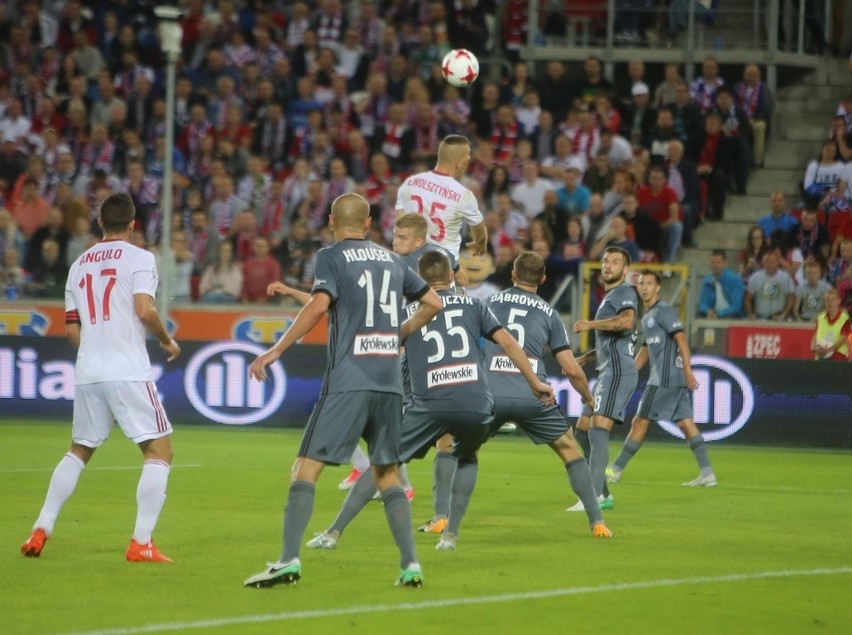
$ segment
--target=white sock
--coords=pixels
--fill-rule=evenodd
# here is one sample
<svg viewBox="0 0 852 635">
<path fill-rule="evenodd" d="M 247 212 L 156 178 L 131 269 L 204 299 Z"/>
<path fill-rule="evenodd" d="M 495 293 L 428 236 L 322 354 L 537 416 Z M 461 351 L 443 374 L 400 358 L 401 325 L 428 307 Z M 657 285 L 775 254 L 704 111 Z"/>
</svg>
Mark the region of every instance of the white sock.
<svg viewBox="0 0 852 635">
<path fill-rule="evenodd" d="M 364 472 L 368 470 L 370 466 L 370 462 L 368 457 L 363 451 L 360 446 L 357 445 L 352 455 L 352 464 L 354 469 L 356 469 L 360 472 Z"/>
<path fill-rule="evenodd" d="M 147 544 L 151 542 L 151 537 L 157 523 L 158 518 L 166 498 L 166 488 L 169 476 L 170 466 L 162 461 L 150 459 L 144 462 L 142 473 L 137 488 L 137 499 L 138 509 L 133 538 L 138 544 Z"/>
<path fill-rule="evenodd" d="M 33 529 L 40 528 L 44 529 L 48 535 L 52 534 L 56 520 L 64 504 L 73 493 L 75 489 L 80 475 L 85 467 L 85 463 L 70 451 L 60 460 L 53 473 L 43 507 Z"/>
<path fill-rule="evenodd" d="M 406 464 L 401 464 L 399 467 L 399 476 L 402 488 L 405 490 L 411 489 L 411 484 L 408 477 L 407 466 Z"/>
</svg>

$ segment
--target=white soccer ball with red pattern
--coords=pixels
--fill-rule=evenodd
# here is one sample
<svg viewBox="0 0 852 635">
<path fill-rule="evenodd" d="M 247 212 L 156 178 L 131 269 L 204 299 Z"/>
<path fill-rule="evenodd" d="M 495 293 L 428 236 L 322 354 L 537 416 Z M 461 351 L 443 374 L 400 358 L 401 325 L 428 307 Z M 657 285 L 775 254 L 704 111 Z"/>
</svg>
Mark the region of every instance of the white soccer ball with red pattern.
<svg viewBox="0 0 852 635">
<path fill-rule="evenodd" d="M 446 81 L 452 85 L 458 87 L 466 87 L 472 84 L 477 78 L 479 74 L 479 64 L 478 60 L 474 54 L 468 50 L 464 49 L 453 49 L 444 58 L 442 64 L 442 74 Z"/>
</svg>

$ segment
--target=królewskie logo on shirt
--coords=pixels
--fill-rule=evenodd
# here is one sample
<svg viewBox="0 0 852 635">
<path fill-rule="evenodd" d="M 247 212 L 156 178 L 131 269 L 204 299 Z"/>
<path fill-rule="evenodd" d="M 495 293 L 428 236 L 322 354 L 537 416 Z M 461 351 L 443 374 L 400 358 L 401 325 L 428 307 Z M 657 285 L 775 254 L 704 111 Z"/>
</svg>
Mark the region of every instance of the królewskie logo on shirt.
<svg viewBox="0 0 852 635">
<path fill-rule="evenodd" d="M 399 351 L 399 338 L 397 334 L 387 334 L 378 333 L 366 335 L 357 335 L 354 339 L 353 354 L 357 356 L 397 356 Z"/>
<path fill-rule="evenodd" d="M 436 387 L 474 382 L 479 380 L 477 363 L 466 363 L 446 366 L 431 370 L 427 374 L 427 388 L 431 389 Z"/>
<path fill-rule="evenodd" d="M 491 361 L 489 370 L 493 372 L 513 373 L 520 374 L 520 372 L 509 358 L 505 356 L 494 356 Z M 528 359 L 534 373 L 538 374 L 538 360 L 533 358 Z"/>
<path fill-rule="evenodd" d="M 265 382 L 259 382 L 248 377 L 248 367 L 255 358 L 266 351 L 264 347 L 248 342 L 221 342 L 205 346 L 195 353 L 189 361 L 184 374 L 184 388 L 187 399 L 199 413 L 210 420 L 227 425 L 247 425 L 260 422 L 278 410 L 286 395 L 286 375 L 283 366 L 277 362 L 266 367 L 268 376 Z"/>
</svg>

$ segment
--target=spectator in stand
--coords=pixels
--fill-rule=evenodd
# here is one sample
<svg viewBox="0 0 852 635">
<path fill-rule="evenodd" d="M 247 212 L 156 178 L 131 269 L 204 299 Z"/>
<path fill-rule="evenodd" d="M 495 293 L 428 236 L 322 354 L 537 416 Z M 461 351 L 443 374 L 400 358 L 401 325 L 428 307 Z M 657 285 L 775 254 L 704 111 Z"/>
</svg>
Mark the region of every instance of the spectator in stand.
<svg viewBox="0 0 852 635">
<path fill-rule="evenodd" d="M 20 252 L 16 249 L 11 247 L 5 250 L 0 271 L 0 290 L 6 300 L 14 300 L 18 299 L 25 294 L 25 287 L 27 278 L 27 274 L 20 265 Z"/>
<path fill-rule="evenodd" d="M 21 174 L 26 170 L 27 164 L 27 156 L 18 150 L 14 137 L 7 135 L 2 137 L 2 142 L 0 142 L 0 179 L 6 182 L 9 186 L 13 185 Z"/>
<path fill-rule="evenodd" d="M 852 135 L 847 129 L 845 117 L 838 115 L 833 118 L 831 129 L 829 135 L 829 140 L 833 141 L 837 148 L 837 156 L 844 162 L 852 161 Z"/>
<path fill-rule="evenodd" d="M 577 95 L 576 89 L 568 79 L 564 62 L 552 60 L 547 62 L 545 76 L 540 88 L 542 110 L 550 112 L 555 121 L 561 121 L 573 106 Z M 538 155 L 540 160 L 543 155 Z"/>
<path fill-rule="evenodd" d="M 615 169 L 621 169 L 625 167 L 633 160 L 634 156 L 633 149 L 628 141 L 621 135 L 615 134 L 608 130 L 600 130 L 599 143 L 593 150 L 595 155 L 602 152 L 606 153 L 610 165 Z"/>
<path fill-rule="evenodd" d="M 51 299 L 56 299 L 64 297 L 65 284 L 68 274 L 68 269 L 63 258 L 59 244 L 55 240 L 47 239 L 42 242 L 39 254 L 28 271 L 32 278 L 26 286 L 26 294 L 31 297 Z"/>
<path fill-rule="evenodd" d="M 636 193 L 628 192 L 622 196 L 622 211 L 620 215 L 627 223 L 627 237 L 636 244 L 638 250 L 637 257 L 633 262 L 661 262 L 663 258 L 663 250 L 665 242 L 663 232 L 660 226 L 648 216 L 639 212 L 639 203 Z M 591 260 L 598 257 L 590 255 Z"/>
<path fill-rule="evenodd" d="M 492 126 L 492 130 L 490 141 L 494 149 L 494 160 L 499 164 L 508 165 L 513 154 L 520 134 L 520 127 L 515 117 L 514 108 L 509 105 L 499 105 L 496 111 L 496 116 Z"/>
<path fill-rule="evenodd" d="M 761 73 L 759 67 L 755 64 L 747 64 L 743 72 L 743 80 L 736 85 L 734 90 L 736 107 L 746 113 L 751 127 L 753 140 L 752 151 L 753 164 L 758 167 L 763 167 L 765 155 L 765 146 L 768 123 L 771 117 L 771 98 L 768 89 L 761 79 Z"/>
<path fill-rule="evenodd" d="M 739 266 L 740 274 L 744 282 L 747 282 L 753 273 L 762 267 L 762 260 L 764 255 L 768 249 L 768 242 L 765 237 L 763 231 L 759 226 L 755 225 L 749 231 L 745 248 L 740 252 L 739 259 Z"/>
<path fill-rule="evenodd" d="M 683 245 L 687 247 L 694 246 L 693 235 L 693 228 L 697 219 L 700 208 L 700 182 L 695 164 L 684 156 L 684 145 L 679 141 L 672 141 L 668 147 L 669 156 L 665 166 L 668 184 L 675 192 L 681 205 L 684 229 L 683 234 Z"/>
<path fill-rule="evenodd" d="M 59 250 L 59 257 L 63 264 L 66 260 L 67 248 L 70 234 L 65 225 L 65 220 L 61 210 L 55 207 L 50 209 L 45 223 L 34 232 L 29 242 L 23 265 L 26 271 L 33 271 L 42 255 L 42 246 L 45 241 L 52 240 L 57 243 Z"/>
<path fill-rule="evenodd" d="M 66 250 L 65 263 L 68 268 L 88 249 L 99 242 L 99 238 L 91 232 L 91 224 L 87 218 L 76 218 L 76 225 L 70 235 Z"/>
<path fill-rule="evenodd" d="M 201 277 L 199 289 L 201 303 L 231 304 L 238 302 L 243 288 L 243 268 L 242 263 L 236 261 L 233 255 L 234 249 L 231 243 L 223 240 L 218 246 L 217 254 L 214 260 L 206 266 Z"/>
<path fill-rule="evenodd" d="M 567 222 L 569 217 L 567 212 L 560 208 L 558 204 L 558 197 L 555 190 L 547 190 L 544 196 L 544 209 L 534 220 L 543 222 L 548 229 L 554 241 L 558 242 L 564 240 L 567 236 L 566 230 Z"/>
<path fill-rule="evenodd" d="M 241 303 L 266 303 L 271 300 L 265 291 L 270 284 L 281 280 L 281 268 L 279 264 L 270 254 L 270 247 L 267 237 L 259 236 L 254 240 L 253 251 L 253 257 L 243 264 L 243 284 L 240 296 Z"/>
<path fill-rule="evenodd" d="M 705 123 L 704 116 L 698 106 L 691 99 L 688 86 L 685 81 L 678 81 L 675 90 L 675 102 L 669 106 L 672 113 L 675 132 L 678 137 L 684 144 L 688 155 L 694 159 L 697 155 L 700 139 L 705 129 Z"/>
<path fill-rule="evenodd" d="M 648 155 L 651 165 L 661 165 L 667 160 L 669 144 L 677 140 L 682 140 L 674 126 L 674 118 L 671 110 L 664 108 L 657 113 L 656 120 L 656 124 L 649 133 L 645 147 L 648 152 Z"/>
<path fill-rule="evenodd" d="M 469 128 L 469 134 L 476 139 L 485 140 L 491 140 L 498 109 L 500 105 L 499 100 L 499 88 L 497 84 L 493 82 L 483 82 L 481 89 L 481 93 L 478 99 L 474 100 L 471 109 Z"/>
<path fill-rule="evenodd" d="M 610 218 L 621 213 L 622 196 L 629 191 L 633 191 L 630 185 L 628 185 L 628 178 L 630 178 L 632 184 L 632 177 L 628 177 L 629 173 L 623 170 L 619 170 L 614 175 L 612 186 L 603 196 L 603 211 L 606 217 Z"/>
<path fill-rule="evenodd" d="M 839 285 L 852 264 L 852 238 L 841 241 L 839 248 L 839 256 L 834 259 L 828 273 L 828 281 L 834 285 Z"/>
<path fill-rule="evenodd" d="M 603 202 L 603 198 L 598 194 L 592 194 L 586 214 L 579 217 L 581 224 L 585 245 L 584 253 L 588 254 L 598 239 L 608 231 L 610 220 L 604 213 Z"/>
<path fill-rule="evenodd" d="M 795 286 L 788 273 L 780 268 L 780 261 L 777 251 L 770 250 L 765 253 L 762 260 L 763 268 L 757 271 L 752 275 L 747 284 L 744 304 L 747 319 L 757 319 L 782 321 L 791 316 L 795 298 Z"/>
<path fill-rule="evenodd" d="M 0 208 L 0 263 L 4 263 L 6 251 L 14 249 L 19 255 L 25 253 L 25 238 L 18 228 L 9 210 L 5 208 Z"/>
<path fill-rule="evenodd" d="M 728 178 L 727 171 L 731 163 L 732 149 L 730 145 L 730 139 L 723 134 L 721 117 L 714 113 L 709 113 L 706 118 L 704 136 L 699 140 L 696 164 L 699 177 L 706 185 L 708 193 L 708 197 L 706 217 L 710 220 L 723 220 Z"/>
<path fill-rule="evenodd" d="M 804 273 L 802 267 L 804 259 L 800 250 L 792 246 L 789 239 L 789 235 L 780 230 L 776 230 L 770 237 L 769 244 L 769 248 L 777 253 L 779 258 L 779 266 L 786 271 L 796 286 L 804 282 Z"/>
<path fill-rule="evenodd" d="M 577 279 L 580 264 L 586 260 L 586 246 L 580 218 L 571 217 L 568 222 L 566 228 L 567 238 L 555 246 L 546 261 L 546 268 L 549 276 L 561 281 L 567 274 Z"/>
<path fill-rule="evenodd" d="M 676 92 L 677 86 L 684 81 L 680 75 L 679 63 L 666 63 L 664 70 L 664 80 L 655 88 L 654 95 L 653 104 L 655 108 L 660 108 L 674 104 L 676 100 Z"/>
<path fill-rule="evenodd" d="M 612 95 L 615 91 L 613 84 L 603 77 L 602 70 L 602 63 L 597 57 L 589 56 L 584 63 L 584 79 L 580 81 L 577 87 L 577 99 L 581 108 L 588 108 L 593 106 L 597 97 L 602 94 L 608 95 Z"/>
<path fill-rule="evenodd" d="M 502 165 L 495 165 L 489 172 L 482 193 L 482 201 L 483 205 L 486 210 L 493 210 L 496 206 L 496 199 L 499 194 L 509 194 L 511 190 L 507 168 Z"/>
<path fill-rule="evenodd" d="M 815 210 L 804 209 L 797 227 L 790 231 L 789 238 L 792 246 L 799 249 L 806 262 L 814 260 L 824 266 L 828 261 L 831 245 L 826 227 L 818 222 L 818 216 Z"/>
<path fill-rule="evenodd" d="M 648 184 L 640 187 L 637 193 L 640 213 L 647 215 L 662 229 L 666 245 L 663 262 L 676 262 L 683 235 L 683 225 L 680 220 L 681 210 L 677 194 L 666 182 L 666 170 L 662 167 L 656 166 L 651 168 L 649 175 Z"/>
<path fill-rule="evenodd" d="M 799 221 L 791 214 L 787 212 L 787 207 L 785 194 L 781 191 L 777 190 L 771 193 L 770 198 L 770 213 L 760 218 L 757 223 L 764 233 L 764 237 L 767 241 L 775 231 L 780 230 L 785 233 L 789 233 L 798 227 Z"/>
<path fill-rule="evenodd" d="M 584 213 L 588 208 L 591 193 L 588 188 L 581 183 L 581 170 L 578 162 L 572 162 L 568 166 L 564 173 L 563 186 L 556 190 L 558 202 L 558 206 L 570 216 L 574 216 Z"/>
<path fill-rule="evenodd" d="M 523 180 L 512 188 L 511 193 L 512 200 L 516 202 L 529 220 L 535 218 L 544 211 L 546 192 L 554 189 L 553 182 L 539 177 L 539 166 L 535 160 L 529 159 L 523 163 Z"/>
<path fill-rule="evenodd" d="M 847 266 L 842 277 L 837 283 L 837 287 L 840 297 L 841 304 L 847 311 L 852 309 L 852 267 Z"/>
<path fill-rule="evenodd" d="M 849 315 L 845 308 L 842 308 L 840 293 L 837 289 L 829 289 L 825 295 L 825 311 L 818 315 L 816 327 L 811 340 L 811 349 L 814 353 L 814 360 L 821 360 L 846 361 L 849 355 L 849 338 L 852 328 Z"/>
<path fill-rule="evenodd" d="M 563 136 L 554 125 L 554 116 L 549 110 L 542 110 L 538 118 L 538 124 L 533 132 L 528 136 L 533 149 L 533 154 L 537 161 L 542 162 L 547 158 L 553 155 L 556 150 L 556 142 L 559 137 Z M 568 152 L 570 153 L 570 141 Z"/>
<path fill-rule="evenodd" d="M 38 183 L 33 177 L 28 177 L 23 185 L 20 199 L 15 202 L 11 210 L 13 216 L 19 228 L 28 240 L 32 238 L 37 229 L 47 222 L 50 209 L 50 203 L 38 195 Z"/>
<path fill-rule="evenodd" d="M 583 180 L 584 185 L 593 193 L 601 195 L 611 187 L 614 176 L 614 171 L 609 163 L 607 151 L 603 150 L 599 150 L 591 165 L 584 175 Z"/>
<path fill-rule="evenodd" d="M 626 251 L 630 256 L 632 262 L 640 262 L 640 252 L 638 247 L 634 241 L 628 238 L 628 225 L 623 216 L 616 216 L 611 220 L 608 231 L 601 236 L 591 249 L 588 255 L 588 260 L 596 262 L 607 247 L 617 247 Z"/>
<path fill-rule="evenodd" d="M 813 208 L 821 208 L 827 213 L 833 212 L 836 205 L 834 201 L 844 197 L 847 187 L 845 179 L 847 172 L 847 165 L 837 160 L 837 145 L 832 141 L 826 141 L 822 146 L 820 159 L 812 161 L 808 164 L 802 186 L 802 194 L 806 205 Z"/>
<path fill-rule="evenodd" d="M 707 57 L 702 65 L 702 75 L 694 80 L 689 87 L 690 97 L 696 104 L 702 113 L 707 112 L 715 103 L 718 89 L 725 84 L 724 79 L 719 76 L 719 64 L 715 58 Z"/>
<path fill-rule="evenodd" d="M 825 293 L 833 287 L 822 279 L 822 268 L 818 262 L 812 260 L 805 263 L 804 268 L 805 281 L 796 288 L 796 300 L 793 313 L 794 319 L 812 322 L 816 320 L 817 316 L 825 310 Z"/>
<path fill-rule="evenodd" d="M 735 105 L 733 93 L 727 86 L 721 86 L 716 95 L 716 105 L 709 110 L 716 113 L 721 117 L 723 124 L 723 132 L 730 142 L 733 164 L 733 169 L 729 171 L 729 182 L 728 186 L 731 191 L 741 195 L 745 195 L 751 161 L 752 131 L 747 114 Z"/>
<path fill-rule="evenodd" d="M 579 110 L 576 114 L 578 125 L 574 131 L 566 130 L 565 133 L 571 140 L 572 144 L 572 154 L 583 160 L 583 172 L 585 172 L 586 167 L 594 156 L 594 152 L 600 143 L 600 129 L 597 124 L 594 114 L 586 110 Z"/>
<path fill-rule="evenodd" d="M 648 86 L 643 82 L 637 82 L 631 87 L 632 102 L 626 110 L 621 130 L 621 134 L 628 139 L 634 148 L 649 148 L 652 130 L 657 123 L 657 112 L 650 104 L 650 92 Z"/>
<path fill-rule="evenodd" d="M 555 182 L 562 181 L 569 166 L 577 167 L 581 174 L 586 171 L 586 163 L 584 157 L 572 153 L 572 144 L 570 139 L 562 134 L 555 137 L 554 153 L 542 159 L 540 171 L 542 176 Z"/>
<path fill-rule="evenodd" d="M 703 279 L 697 311 L 698 315 L 709 319 L 724 318 L 742 318 L 745 287 L 741 277 L 727 267 L 727 256 L 724 250 L 713 250 L 710 259 L 710 266 L 711 272 Z"/>
</svg>

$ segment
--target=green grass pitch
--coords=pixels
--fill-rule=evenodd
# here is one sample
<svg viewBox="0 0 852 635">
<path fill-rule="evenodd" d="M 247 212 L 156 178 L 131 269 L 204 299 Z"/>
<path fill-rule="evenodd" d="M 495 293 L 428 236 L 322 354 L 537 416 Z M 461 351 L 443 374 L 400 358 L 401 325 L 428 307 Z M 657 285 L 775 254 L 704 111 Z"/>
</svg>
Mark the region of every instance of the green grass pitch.
<svg viewBox="0 0 852 635">
<path fill-rule="evenodd" d="M 155 537 L 160 548 L 177 561 L 172 565 L 130 564 L 123 557 L 133 527 L 140 454 L 119 432 L 97 453 L 64 511 L 40 559 L 22 559 L 18 552 L 42 503 L 52 469 L 68 446 L 68 425 L 9 422 L 1 426 L 0 481 L 0 631 L 6 634 L 259 633 L 569 633 L 777 633 L 850 633 L 849 591 L 852 586 L 852 484 L 850 453 L 764 449 L 710 445 L 710 455 L 720 479 L 719 488 L 691 490 L 679 485 L 697 473 L 691 454 L 680 444 L 650 444 L 642 449 L 613 490 L 617 506 L 605 516 L 616 537 L 610 541 L 592 540 L 584 515 L 563 512 L 575 500 L 555 454 L 520 437 L 494 439 L 481 452 L 479 482 L 454 553 L 435 552 L 435 537 L 418 534 L 416 539 L 427 582 L 421 590 L 393 587 L 399 563 L 379 502 L 371 504 L 344 535 L 336 551 L 302 551 L 303 577 L 299 585 L 262 590 L 242 588 L 242 581 L 278 556 L 288 474 L 300 437 L 297 431 L 178 427 L 174 437 L 175 457 L 168 497 Z M 343 497 L 336 487 L 348 468 L 328 468 L 318 485 L 315 512 L 305 539 L 329 525 Z M 412 511 L 417 525 L 431 514 L 431 457 L 412 464 L 410 473 L 417 492 Z"/>
</svg>

